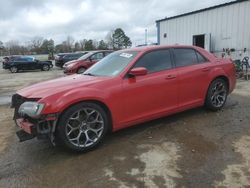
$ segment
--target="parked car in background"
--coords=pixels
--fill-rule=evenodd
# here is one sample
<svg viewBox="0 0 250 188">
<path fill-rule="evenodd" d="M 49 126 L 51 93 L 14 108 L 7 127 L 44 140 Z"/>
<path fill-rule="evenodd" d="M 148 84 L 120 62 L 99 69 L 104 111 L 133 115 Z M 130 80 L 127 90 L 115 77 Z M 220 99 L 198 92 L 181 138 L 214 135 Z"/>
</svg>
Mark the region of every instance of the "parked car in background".
<svg viewBox="0 0 250 188">
<path fill-rule="evenodd" d="M 3 68 L 5 69 L 9 69 L 12 73 L 16 73 L 21 70 L 32 70 L 39 69 L 45 71 L 51 70 L 49 69 L 53 67 L 53 65 L 51 61 L 40 61 L 31 56 L 19 56 L 17 57 L 9 58 L 9 60 L 8 61 L 4 63 Z"/>
<path fill-rule="evenodd" d="M 198 47 L 175 45 L 173 46 L 165 46 L 143 47 L 118 51 L 109 55 L 88 69 L 85 73 L 77 75 L 73 75 L 37 84 L 20 90 L 12 97 L 12 105 L 15 109 L 14 118 L 21 129 L 17 134 L 21 141 L 35 137 L 42 138 L 50 138 L 53 143 L 60 143 L 70 149 L 77 151 L 87 151 L 98 145 L 109 131 L 114 131 L 144 122 L 193 108 L 203 106 L 213 111 L 219 110 L 224 106 L 228 95 L 234 90 L 236 82 L 234 65 L 230 59 L 220 59 L 203 49 Z"/>
<path fill-rule="evenodd" d="M 62 53 L 57 55 L 55 59 L 55 65 L 58 67 L 62 68 L 65 63 L 69 61 L 75 60 L 79 58 L 88 52 L 78 52 L 76 53 Z"/>
<path fill-rule="evenodd" d="M 21 55 L 14 55 L 10 56 L 5 56 L 3 59 L 2 64 L 2 68 L 5 69 L 5 68 L 10 61 L 12 61 L 17 58 L 21 57 Z"/>
<path fill-rule="evenodd" d="M 108 50 L 100 50 L 98 51 L 91 51 L 87 53 L 78 59 L 76 60 L 70 61 L 64 64 L 63 69 L 64 69 L 64 73 L 70 75 L 68 74 L 73 74 L 78 73 L 78 74 L 82 73 L 88 69 L 90 67 L 99 61 L 106 56 L 113 52 L 114 51 Z"/>
<path fill-rule="evenodd" d="M 68 54 L 71 54 L 69 53 L 59 53 L 55 55 L 55 66 L 57 62 L 61 60 L 60 59 L 64 56 Z"/>
</svg>

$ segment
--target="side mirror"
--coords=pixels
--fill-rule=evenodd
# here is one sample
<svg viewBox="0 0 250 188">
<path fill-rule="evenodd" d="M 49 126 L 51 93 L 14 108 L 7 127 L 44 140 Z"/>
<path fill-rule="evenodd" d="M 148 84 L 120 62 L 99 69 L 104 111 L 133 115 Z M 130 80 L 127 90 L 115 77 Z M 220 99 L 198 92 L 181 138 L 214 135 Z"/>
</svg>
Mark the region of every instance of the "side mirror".
<svg viewBox="0 0 250 188">
<path fill-rule="evenodd" d="M 142 76 L 147 74 L 148 72 L 146 68 L 144 67 L 136 67 L 138 68 L 134 68 L 129 71 L 129 75 L 134 77 L 137 76 Z"/>
</svg>

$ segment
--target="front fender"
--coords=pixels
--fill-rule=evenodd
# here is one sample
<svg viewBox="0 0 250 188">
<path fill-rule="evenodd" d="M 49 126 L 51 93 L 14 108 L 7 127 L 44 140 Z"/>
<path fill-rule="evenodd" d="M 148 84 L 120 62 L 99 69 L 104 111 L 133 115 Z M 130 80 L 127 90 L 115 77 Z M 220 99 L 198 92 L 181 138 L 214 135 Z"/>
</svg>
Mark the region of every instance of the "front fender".
<svg viewBox="0 0 250 188">
<path fill-rule="evenodd" d="M 72 105 L 78 103 L 82 101 L 91 100 L 95 100 L 103 103 L 107 106 L 110 106 L 105 102 L 109 95 L 105 92 L 97 89 L 91 88 L 86 88 L 82 89 L 78 88 L 80 89 L 76 89 L 66 92 L 62 92 L 39 100 L 39 103 L 41 103 L 45 104 L 45 108 L 43 109 L 42 114 L 60 113 Z"/>
</svg>

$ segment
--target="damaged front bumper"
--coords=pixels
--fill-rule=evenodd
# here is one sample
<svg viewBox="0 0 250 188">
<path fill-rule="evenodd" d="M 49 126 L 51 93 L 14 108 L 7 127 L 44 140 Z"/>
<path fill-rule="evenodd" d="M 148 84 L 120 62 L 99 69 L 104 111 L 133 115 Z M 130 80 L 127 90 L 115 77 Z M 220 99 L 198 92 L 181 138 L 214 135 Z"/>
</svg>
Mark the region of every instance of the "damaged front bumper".
<svg viewBox="0 0 250 188">
<path fill-rule="evenodd" d="M 30 121 L 28 118 L 19 118 L 17 119 L 13 119 L 15 120 L 17 125 L 20 129 L 20 130 L 16 132 L 17 135 L 20 141 L 21 142 L 32 139 L 32 138 L 36 137 L 39 139 L 49 139 L 52 141 L 54 141 L 54 135 L 57 119 L 57 118 L 46 120 L 48 119 L 43 119 Z"/>
<path fill-rule="evenodd" d="M 11 107 L 15 109 L 14 114 L 13 120 L 17 123 L 15 124 L 21 129 L 15 133 L 17 134 L 17 135 L 20 141 L 21 142 L 32 139 L 32 138 L 36 137 L 39 139 L 50 139 L 53 145 L 54 143 L 54 135 L 57 121 L 58 117 L 58 114 L 55 114 L 41 115 L 38 119 L 32 118 L 24 114 L 19 114 L 18 111 L 19 108 L 24 102 L 37 100 L 35 99 L 28 99 L 21 96 L 17 94 L 16 94 L 12 96 L 12 102 Z"/>
</svg>

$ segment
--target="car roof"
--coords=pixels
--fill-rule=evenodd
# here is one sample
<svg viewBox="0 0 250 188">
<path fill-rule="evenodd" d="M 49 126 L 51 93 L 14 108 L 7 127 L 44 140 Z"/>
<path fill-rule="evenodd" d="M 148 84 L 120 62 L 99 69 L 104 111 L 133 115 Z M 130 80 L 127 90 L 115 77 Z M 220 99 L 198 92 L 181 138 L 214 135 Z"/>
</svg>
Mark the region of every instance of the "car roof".
<svg viewBox="0 0 250 188">
<path fill-rule="evenodd" d="M 125 52 L 128 51 L 135 51 L 144 52 L 154 50 L 160 49 L 171 48 L 186 48 L 201 49 L 200 47 L 189 45 L 179 45 L 175 44 L 177 45 L 155 45 L 149 46 L 137 47 L 121 50 Z"/>
<path fill-rule="evenodd" d="M 71 53 L 59 53 L 56 55 L 66 55 Z"/>
<path fill-rule="evenodd" d="M 113 50 L 95 50 L 91 51 L 87 51 L 90 52 L 94 52 L 92 53 L 101 52 L 113 52 Z"/>
</svg>

